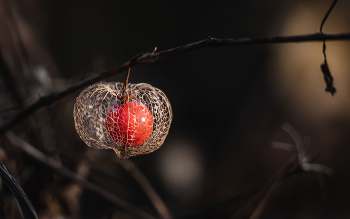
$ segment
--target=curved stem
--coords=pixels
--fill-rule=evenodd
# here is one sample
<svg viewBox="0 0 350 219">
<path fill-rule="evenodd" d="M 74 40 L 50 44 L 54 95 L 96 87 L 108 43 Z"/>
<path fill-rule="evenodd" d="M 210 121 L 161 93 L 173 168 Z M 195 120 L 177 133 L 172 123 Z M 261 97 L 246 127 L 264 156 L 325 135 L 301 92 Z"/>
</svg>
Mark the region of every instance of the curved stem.
<svg viewBox="0 0 350 219">
<path fill-rule="evenodd" d="M 124 96 L 126 94 L 126 90 L 127 86 L 130 73 L 131 69 L 132 68 L 128 68 L 128 69 L 125 79 L 123 86 L 123 90 Z"/>
<path fill-rule="evenodd" d="M 334 0 L 332 4 L 325 15 L 321 23 L 319 32 L 322 33 L 323 33 L 322 30 L 323 26 L 329 15 L 338 1 L 339 0 Z"/>
</svg>

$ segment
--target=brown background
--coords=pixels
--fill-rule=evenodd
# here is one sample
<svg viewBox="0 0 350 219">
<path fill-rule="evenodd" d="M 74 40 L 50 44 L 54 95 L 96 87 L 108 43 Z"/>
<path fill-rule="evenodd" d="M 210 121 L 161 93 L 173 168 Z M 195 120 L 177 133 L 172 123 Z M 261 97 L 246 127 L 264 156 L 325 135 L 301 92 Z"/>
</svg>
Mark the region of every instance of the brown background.
<svg viewBox="0 0 350 219">
<path fill-rule="evenodd" d="M 327 57 L 337 91 L 334 97 L 324 92 L 325 86 L 319 65 L 323 62 L 322 42 L 208 48 L 181 54 L 134 68 L 131 72 L 130 83 L 148 83 L 164 91 L 172 104 L 174 117 L 170 132 L 162 148 L 151 154 L 130 158 L 148 178 L 175 216 L 179 216 L 188 212 L 207 208 L 240 192 L 252 188 L 269 179 L 291 157 L 291 153 L 269 147 L 272 141 L 293 143 L 289 135 L 280 128 L 282 122 L 289 122 L 300 134 L 312 138 L 309 153 L 319 152 L 316 162 L 334 168 L 335 173 L 332 177 L 324 176 L 326 187 L 322 187 L 322 194 L 315 174 L 305 173 L 296 175 L 284 181 L 263 213 L 263 218 L 349 218 L 350 189 L 349 164 L 350 128 L 349 41 L 327 42 Z M 0 90 L 0 120 L 5 121 L 36 100 L 39 93 L 45 94 L 61 90 L 75 82 L 126 62 L 135 55 L 154 46 L 160 51 L 204 39 L 209 36 L 220 38 L 231 38 L 304 34 L 317 32 L 322 19 L 332 1 L 301 0 L 293 1 L 213 1 L 209 2 L 175 1 L 50 0 L 15 0 L 0 2 L 0 45 L 2 57 L 8 65 L 15 84 L 9 84 L 2 76 Z M 75 130 L 72 112 L 75 99 L 79 91 L 48 107 L 39 111 L 16 127 L 14 132 L 48 155 L 60 162 L 66 167 L 153 215 L 157 215 L 148 198 L 132 177 L 112 160 L 113 151 L 100 151 L 89 148 L 80 140 Z M 33 204 L 40 218 L 134 218 L 108 202 L 82 189 L 11 146 L 3 137 L 0 146 L 0 159 L 19 182 Z M 322 30 L 326 33 L 344 33 L 350 31 L 349 2 L 340 0 Z M 20 214 L 15 200 L 5 186 L 1 183 L 0 194 L 0 218 L 18 218 Z M 207 213 L 205 218 L 230 218 L 247 202 L 249 198 Z M 112 77 L 107 81 L 123 81 L 124 73 Z M 98 156 L 99 161 L 92 162 L 89 156 Z M 17 88 L 18 94 L 14 95 L 11 87 Z M 249 210 L 241 214 L 246 216 L 250 214 Z"/>
</svg>

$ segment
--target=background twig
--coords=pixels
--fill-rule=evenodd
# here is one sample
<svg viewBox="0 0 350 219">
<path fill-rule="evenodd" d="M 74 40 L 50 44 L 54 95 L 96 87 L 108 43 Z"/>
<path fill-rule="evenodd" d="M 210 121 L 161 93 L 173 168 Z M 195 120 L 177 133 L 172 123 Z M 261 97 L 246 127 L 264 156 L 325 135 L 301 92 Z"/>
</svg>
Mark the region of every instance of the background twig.
<svg viewBox="0 0 350 219">
<path fill-rule="evenodd" d="M 231 197 L 226 200 L 219 203 L 213 205 L 203 210 L 192 212 L 175 218 L 178 219 L 197 218 L 220 207 L 227 205 L 251 196 L 257 193 L 263 189 L 267 187 L 269 187 L 279 180 L 286 178 L 300 172 L 301 170 L 299 166 L 294 167 L 296 168 L 291 169 L 291 167 L 296 164 L 295 163 L 297 156 L 293 156 L 290 161 L 279 170 L 270 180 L 265 182 L 258 186 L 250 190 L 239 193 Z"/>
<path fill-rule="evenodd" d="M 152 185 L 147 179 L 144 175 L 136 166 L 133 162 L 127 159 L 119 159 L 118 157 L 114 156 L 117 163 L 121 165 L 125 170 L 129 172 L 132 177 L 137 181 L 151 201 L 153 205 L 156 209 L 159 214 L 165 219 L 170 218 L 172 218 L 171 214 L 169 210 L 161 198 L 155 190 Z"/>
<path fill-rule="evenodd" d="M 109 159 L 111 159 L 117 163 L 126 171 L 133 177 L 143 190 L 148 197 L 159 214 L 162 218 L 172 218 L 172 216 L 168 208 L 162 199 L 156 191 L 152 185 L 146 177 L 140 170 L 131 160 L 127 159 L 121 159 L 113 154 L 113 157 Z M 99 157 L 95 155 L 90 160 L 95 163 L 101 162 L 101 161 Z"/>
<path fill-rule="evenodd" d="M 15 179 L 11 176 L 2 162 L 0 160 L 0 175 L 2 179 L 6 186 L 10 189 L 11 193 L 15 196 L 19 204 L 25 219 L 38 219 L 37 215 L 30 201 L 24 192 Z"/>
<path fill-rule="evenodd" d="M 51 168 L 58 173 L 70 179 L 82 187 L 100 196 L 113 203 L 117 206 L 125 210 L 125 211 L 138 218 L 145 219 L 154 219 L 154 217 L 125 201 L 103 189 L 76 175 L 76 174 L 64 167 L 53 159 L 47 156 L 41 152 L 25 141 L 21 139 L 14 134 L 10 132 L 5 135 L 11 143 L 22 150 L 33 158 L 43 163 L 47 166 Z"/>
</svg>

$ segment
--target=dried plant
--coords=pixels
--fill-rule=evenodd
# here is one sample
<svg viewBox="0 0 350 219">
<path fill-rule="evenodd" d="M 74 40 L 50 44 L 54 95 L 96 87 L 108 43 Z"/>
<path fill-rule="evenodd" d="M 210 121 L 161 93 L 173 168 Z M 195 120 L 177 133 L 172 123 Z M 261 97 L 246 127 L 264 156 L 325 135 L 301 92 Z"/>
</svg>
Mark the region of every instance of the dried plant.
<svg viewBox="0 0 350 219">
<path fill-rule="evenodd" d="M 150 153 L 161 147 L 168 133 L 173 116 L 170 103 L 164 93 L 160 90 L 144 83 L 138 84 L 128 84 L 124 95 L 123 83 L 117 83 L 102 83 L 93 85 L 81 92 L 74 106 L 74 111 L 75 127 L 81 138 L 88 146 L 98 149 L 113 149 L 120 158 L 126 158 L 137 155 Z M 117 110 L 118 106 L 123 106 Z M 151 114 L 147 113 L 147 108 Z"/>
</svg>

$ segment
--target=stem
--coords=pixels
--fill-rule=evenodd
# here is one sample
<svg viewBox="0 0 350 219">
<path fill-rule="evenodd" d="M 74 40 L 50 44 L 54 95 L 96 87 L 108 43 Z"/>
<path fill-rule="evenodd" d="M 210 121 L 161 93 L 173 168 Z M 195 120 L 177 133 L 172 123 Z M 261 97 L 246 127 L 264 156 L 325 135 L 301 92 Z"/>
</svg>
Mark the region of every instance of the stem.
<svg viewBox="0 0 350 219">
<path fill-rule="evenodd" d="M 125 104 L 128 104 L 129 100 L 129 98 L 127 96 L 127 91 L 126 93 L 128 81 L 131 69 L 131 67 L 129 67 L 127 71 L 127 72 L 123 86 L 123 95 Z"/>
<path fill-rule="evenodd" d="M 339 0 L 334 0 L 332 4 L 328 10 L 321 23 L 319 32 L 322 33 L 323 33 L 322 30 L 324 24 L 332 10 L 338 1 Z"/>
</svg>

